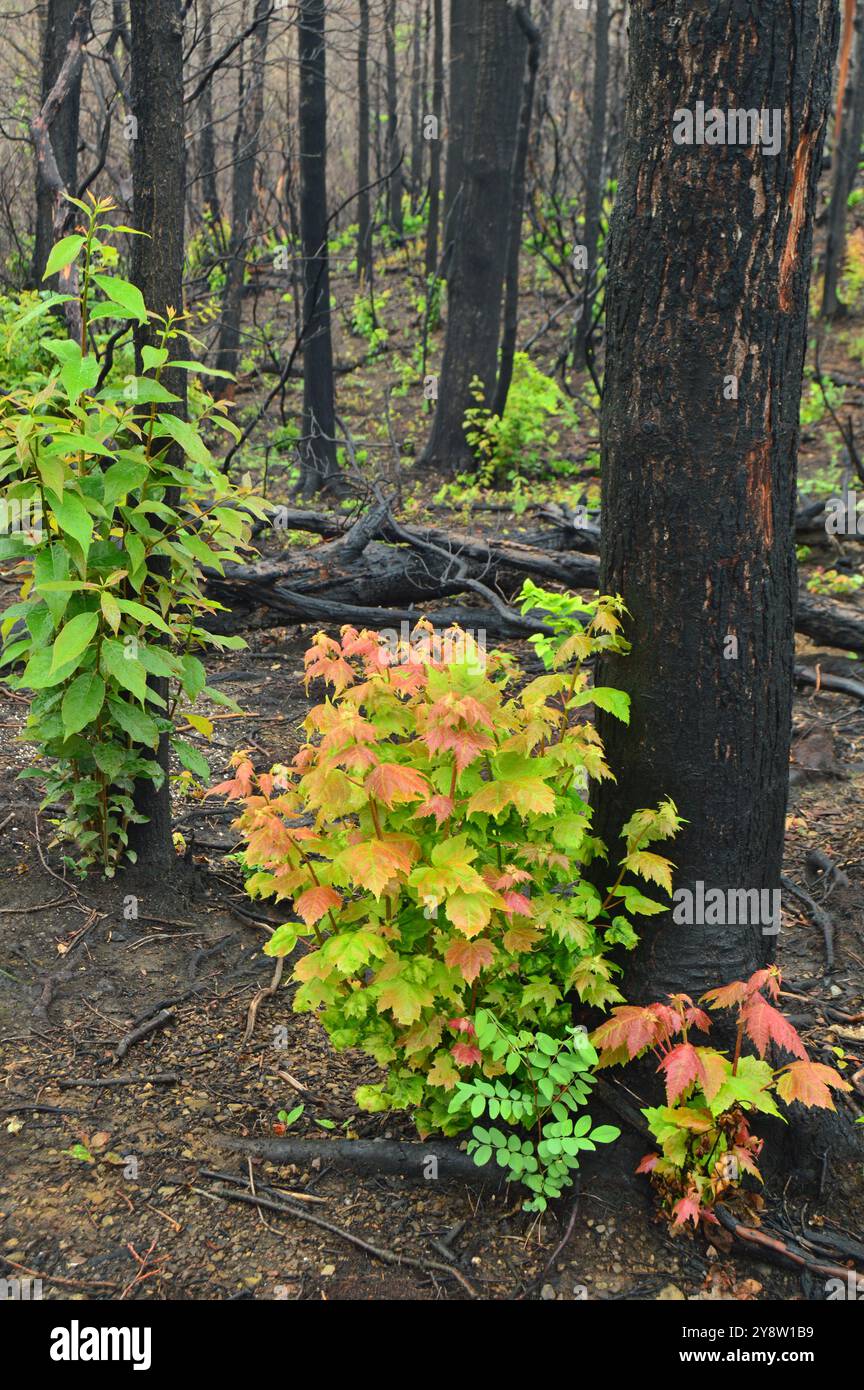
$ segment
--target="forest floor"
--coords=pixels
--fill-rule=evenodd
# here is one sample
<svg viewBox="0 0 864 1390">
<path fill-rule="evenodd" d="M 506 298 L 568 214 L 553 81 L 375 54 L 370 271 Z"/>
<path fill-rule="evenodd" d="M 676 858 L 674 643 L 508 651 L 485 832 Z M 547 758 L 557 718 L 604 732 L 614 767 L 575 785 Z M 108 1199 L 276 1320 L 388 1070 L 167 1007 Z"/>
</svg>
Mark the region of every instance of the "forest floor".
<svg viewBox="0 0 864 1390">
<path fill-rule="evenodd" d="M 261 950 L 268 928 L 243 894 L 230 808 L 174 788 L 179 865 L 169 884 L 138 874 L 113 886 L 66 875 L 46 816 L 37 821 L 36 785 L 14 780 L 34 751 L 18 739 L 27 702 L 0 683 L 0 1277 L 41 1277 L 46 1298 L 205 1299 L 464 1299 L 471 1289 L 485 1299 L 796 1299 L 825 1296 L 811 1277 L 752 1259 L 726 1237 L 672 1236 L 656 1218 L 649 1183 L 632 1175 L 646 1142 L 628 1129 L 600 1162 L 585 1161 L 574 1226 L 562 1250 L 573 1198 L 541 1217 L 524 1214 L 517 1194 L 479 1186 L 358 1177 L 330 1166 L 293 1169 L 239 1159 L 217 1146 L 218 1135 L 270 1137 L 279 1132 L 279 1112 L 306 1107 L 290 1132 L 301 1137 L 415 1137 L 403 1116 L 359 1114 L 352 1096 L 357 1086 L 378 1079 L 373 1062 L 355 1053 L 334 1054 L 314 1017 L 291 1012 L 289 985 L 258 999 L 274 970 Z M 797 696 L 785 872 L 804 888 L 807 851 L 819 850 L 845 873 L 849 883 L 809 885 L 834 918 L 833 966 L 807 908 L 786 893 L 779 949 L 789 1012 L 815 1057 L 855 1073 L 864 1061 L 864 704 L 850 696 L 812 690 Z M 215 781 L 236 748 L 248 748 L 261 769 L 294 755 L 309 702 L 302 684 L 302 654 L 315 629 L 292 626 L 250 632 L 250 651 L 211 659 L 208 670 L 241 705 L 243 717 L 219 720 L 208 752 Z M 813 1152 L 769 1177 L 763 1221 L 772 1234 L 862 1233 L 862 1166 Z M 394 364 L 384 357 L 341 390 L 347 418 L 375 422 L 381 454 L 403 435 L 401 405 L 386 419 Z M 864 368 L 850 353 L 855 324 L 826 351 L 822 371 L 846 382 L 843 416 L 864 411 Z M 303 1211 L 339 1230 L 229 1201 L 224 1194 L 268 1188 L 295 1194 Z M 816 420 L 804 430 L 802 473 L 818 485 L 831 468 L 830 421 Z M 502 516 L 474 508 L 495 497 L 438 493 L 445 516 L 489 530 Z M 412 441 L 397 467 L 410 515 L 424 515 L 434 491 L 407 467 Z M 803 557 L 807 566 L 862 572 L 856 545 Z M 801 643 L 808 664 L 855 675 L 843 653 L 820 657 Z M 348 1241 L 345 1233 L 422 1266 L 386 1263 Z M 583 459 L 593 446 L 590 418 L 581 436 L 561 443 Z M 864 1110 L 858 1093 L 839 1102 L 844 1125 Z M 129 1033 L 165 1013 L 158 1026 L 129 1042 Z M 520 514 L 509 499 L 506 524 L 518 533 Z M 14 585 L 3 583 L 0 608 L 13 599 Z"/>
</svg>

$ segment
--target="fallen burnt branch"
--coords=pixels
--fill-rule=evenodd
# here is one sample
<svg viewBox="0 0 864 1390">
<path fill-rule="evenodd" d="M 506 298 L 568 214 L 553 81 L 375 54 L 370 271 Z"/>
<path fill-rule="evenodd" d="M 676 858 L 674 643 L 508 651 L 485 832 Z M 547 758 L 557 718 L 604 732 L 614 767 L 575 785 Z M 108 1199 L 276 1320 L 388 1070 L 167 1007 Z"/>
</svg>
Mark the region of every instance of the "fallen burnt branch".
<svg viewBox="0 0 864 1390">
<path fill-rule="evenodd" d="M 742 1247 L 759 1260 L 767 1260 L 787 1268 L 796 1268 L 823 1279 L 834 1278 L 844 1281 L 856 1273 L 847 1266 L 825 1262 L 811 1257 L 804 1251 L 784 1240 L 740 1222 L 722 1204 L 715 1207 L 715 1213 L 721 1225 L 735 1237 Z"/>
<path fill-rule="evenodd" d="M 491 546 L 468 536 L 431 531 L 421 532 L 394 523 L 385 504 L 364 513 L 345 533 L 314 547 L 290 547 L 277 557 L 254 565 L 231 565 L 223 576 L 208 571 L 211 592 L 234 611 L 235 621 L 243 621 L 243 608 L 262 604 L 297 621 L 347 623 L 376 627 L 413 626 L 422 614 L 414 605 L 468 592 L 490 605 L 479 611 L 458 607 L 434 614 L 438 627 L 454 624 L 487 630 L 493 637 L 523 636 L 550 631 L 539 615 L 525 617 L 503 599 L 499 590 L 514 592 L 525 573 L 579 587 L 596 586 L 599 562 L 547 554 L 525 546 L 502 543 Z M 318 534 L 332 526 L 318 513 L 308 517 Z M 289 528 L 305 514 L 286 512 L 279 523 Z M 397 543 L 372 539 L 384 535 Z"/>
<path fill-rule="evenodd" d="M 795 629 L 821 645 L 857 652 L 864 652 L 864 615 L 861 610 L 851 605 L 832 600 L 818 599 L 804 590 L 799 592 Z"/>
<path fill-rule="evenodd" d="M 274 1162 L 307 1168 L 316 1160 L 361 1174 L 400 1176 L 413 1181 L 448 1180 L 501 1184 L 507 1180 L 504 1170 L 494 1165 L 477 1166 L 469 1156 L 455 1145 L 443 1141 L 415 1142 L 356 1140 L 310 1140 L 287 1138 L 268 1140 L 246 1140 L 218 1134 L 214 1141 L 221 1148 Z"/>
<path fill-rule="evenodd" d="M 831 692 L 848 694 L 864 700 L 864 683 L 845 677 L 816 671 L 796 664 L 795 669 L 795 680 L 799 684 Z"/>
<path fill-rule="evenodd" d="M 324 544 L 288 547 L 277 556 L 255 564 L 230 566 L 224 576 L 207 574 L 213 594 L 235 611 L 235 624 L 258 605 L 271 609 L 285 621 L 359 625 L 381 629 L 416 623 L 430 601 L 471 593 L 489 604 L 489 611 L 458 606 L 439 609 L 429 615 L 439 629 L 454 624 L 487 631 L 492 638 L 524 636 L 547 631 L 540 612 L 524 617 L 507 602 L 526 577 L 548 584 L 594 590 L 599 585 L 599 561 L 595 556 L 559 549 L 567 519 L 562 509 L 543 513 L 558 524 L 557 531 L 536 533 L 529 541 L 471 535 L 460 530 L 406 526 L 394 519 L 386 502 L 380 502 L 358 516 L 280 507 L 277 520 L 281 530 L 309 532 L 321 536 Z M 795 629 L 821 645 L 864 654 L 864 614 L 853 605 L 816 597 L 801 589 Z M 599 545 L 599 529 L 588 524 L 570 529 L 578 544 Z M 857 695 L 861 692 L 833 677 L 824 679 L 825 688 Z M 802 668 L 799 680 L 810 683 Z"/>
</svg>

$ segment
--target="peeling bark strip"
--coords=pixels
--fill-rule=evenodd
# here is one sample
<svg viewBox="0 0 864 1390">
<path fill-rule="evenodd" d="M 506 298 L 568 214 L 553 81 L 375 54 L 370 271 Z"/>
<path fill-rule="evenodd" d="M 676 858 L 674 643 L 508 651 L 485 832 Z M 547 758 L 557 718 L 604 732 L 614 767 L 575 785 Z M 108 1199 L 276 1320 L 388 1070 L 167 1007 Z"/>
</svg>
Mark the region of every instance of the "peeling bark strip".
<svg viewBox="0 0 864 1390">
<path fill-rule="evenodd" d="M 632 615 L 633 654 L 624 660 L 606 659 L 597 681 L 629 690 L 633 704 L 631 729 L 600 721 L 617 781 L 600 793 L 600 829 L 615 858 L 620 825 L 633 810 L 670 794 L 689 823 L 669 851 L 678 868 L 675 886 L 692 890 L 699 879 L 726 888 L 779 888 L 790 742 L 796 578 L 794 546 L 796 453 L 814 203 L 838 30 L 837 0 L 764 0 L 736 6 L 711 0 L 632 0 L 629 104 L 624 153 L 609 249 L 607 377 L 603 407 L 602 590 L 621 593 Z M 692 991 L 747 973 L 763 962 L 773 942 L 756 928 L 676 927 L 669 916 L 654 918 L 631 962 L 625 989 L 629 999 L 659 998 L 667 988 Z M 781 111 L 783 137 L 776 156 L 757 145 L 677 144 L 673 113 L 699 104 L 726 111 Z"/>
<path fill-rule="evenodd" d="M 820 140 L 820 151 L 822 131 L 813 131 L 802 134 L 797 148 L 793 168 L 792 186 L 789 197 L 790 215 L 789 226 L 780 267 L 780 279 L 779 300 L 781 309 L 785 312 L 790 312 L 793 306 L 792 279 L 799 257 L 799 241 L 808 208 L 814 145 Z"/>
</svg>

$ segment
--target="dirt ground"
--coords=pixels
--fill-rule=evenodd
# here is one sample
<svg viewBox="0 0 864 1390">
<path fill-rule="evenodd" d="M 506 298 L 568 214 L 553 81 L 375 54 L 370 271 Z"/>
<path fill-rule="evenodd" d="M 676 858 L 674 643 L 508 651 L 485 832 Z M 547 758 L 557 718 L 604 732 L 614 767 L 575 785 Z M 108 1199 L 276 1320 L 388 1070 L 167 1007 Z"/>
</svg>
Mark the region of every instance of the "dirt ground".
<svg viewBox="0 0 864 1390">
<path fill-rule="evenodd" d="M 0 802 L 0 1276 L 42 1278 L 45 1298 L 206 1299 L 465 1299 L 471 1289 L 486 1299 L 800 1298 L 813 1292 L 797 1275 L 691 1236 L 673 1240 L 654 1218 L 648 1182 L 630 1176 L 646 1145 L 629 1131 L 597 1166 L 586 1163 L 575 1224 L 563 1252 L 554 1256 L 572 1214 L 572 1201 L 540 1219 L 521 1213 L 518 1195 L 465 1185 L 354 1177 L 327 1166 L 305 1172 L 241 1159 L 217 1147 L 216 1135 L 273 1136 L 279 1111 L 306 1104 L 291 1134 L 413 1137 L 400 1117 L 359 1115 L 352 1100 L 355 1087 L 376 1078 L 374 1065 L 360 1055 L 334 1055 L 314 1018 L 290 1011 L 290 986 L 261 999 L 252 1037 L 243 1045 L 250 1006 L 274 970 L 260 948 L 266 936 L 227 856 L 236 841 L 220 803 L 177 802 L 177 828 L 186 841 L 171 885 L 62 881 L 45 817 L 36 841 L 34 784 L 12 780 L 29 750 L 11 739 L 25 706 L 4 687 L 0 709 L 5 751 Z M 851 885 L 835 887 L 827 904 L 835 921 L 835 969 L 826 973 L 823 936 L 788 895 L 780 949 L 793 997 L 785 1002 L 817 1056 L 842 1047 L 851 1073 L 864 1063 L 864 1026 L 841 1018 L 864 1010 L 864 855 L 864 708 L 846 696 L 811 693 L 798 700 L 787 872 L 802 885 L 805 850 L 816 846 L 847 871 Z M 220 661 L 218 673 L 249 714 L 222 724 L 211 761 L 217 775 L 235 746 L 251 747 L 262 766 L 291 755 L 306 706 L 299 672 L 304 639 L 292 630 L 257 637 L 255 652 Z M 863 1204 L 859 1167 L 817 1166 L 769 1186 L 765 1222 L 779 1231 L 857 1233 Z M 423 1268 L 387 1264 L 321 1227 L 226 1200 L 216 1192 L 250 1192 L 249 1184 L 299 1195 L 303 1211 L 392 1254 L 422 1261 Z M 115 1061 L 117 1048 L 132 1030 L 164 1013 L 164 1019 Z M 860 1096 L 843 1114 L 864 1110 Z"/>
</svg>

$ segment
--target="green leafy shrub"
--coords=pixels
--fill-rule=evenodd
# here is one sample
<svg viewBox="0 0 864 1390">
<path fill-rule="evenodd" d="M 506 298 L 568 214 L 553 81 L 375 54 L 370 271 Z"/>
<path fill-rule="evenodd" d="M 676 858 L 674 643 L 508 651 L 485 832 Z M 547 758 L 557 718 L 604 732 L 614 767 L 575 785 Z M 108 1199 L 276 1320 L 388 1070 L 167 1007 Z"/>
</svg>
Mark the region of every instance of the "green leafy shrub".
<svg viewBox="0 0 864 1390">
<path fill-rule="evenodd" d="M 34 291 L 25 291 L 16 297 L 0 296 L 0 378 L 6 391 L 44 380 L 53 368 L 56 360 L 45 345 L 57 333 L 57 322 L 43 311 L 42 305 L 48 294 Z"/>
<path fill-rule="evenodd" d="M 575 408 L 555 381 L 543 375 L 526 353 L 515 353 L 513 375 L 504 415 L 500 417 L 482 404 L 484 393 L 482 384 L 475 378 L 472 394 L 480 404 L 467 410 L 465 416 L 465 435 L 477 461 L 480 478 L 488 482 L 499 482 L 517 475 L 532 476 L 566 467 L 568 461 L 555 453 L 560 440 L 560 427 L 575 427 L 578 423 Z"/>
<path fill-rule="evenodd" d="M 378 355 L 386 345 L 389 339 L 389 333 L 382 321 L 381 314 L 387 303 L 390 296 L 390 291 L 384 291 L 373 298 L 369 293 L 364 291 L 355 295 L 352 309 L 351 328 L 353 333 L 364 338 L 368 345 L 370 359 Z"/>
<path fill-rule="evenodd" d="M 604 1125 L 594 1128 L 587 1113 L 574 1120 L 572 1115 L 583 1107 L 593 1082 L 592 1071 L 599 1058 L 584 1029 L 567 1028 L 560 1038 L 522 1028 L 517 1035 L 506 1031 L 491 1013 L 479 1009 L 475 1016 L 477 1046 L 496 1062 L 503 1062 L 506 1080 L 498 1075 L 493 1082 L 482 1078 L 458 1084 L 449 1108 L 456 1113 L 467 1106 L 474 1119 L 484 1116 L 520 1128 L 506 1133 L 499 1128 L 474 1125 L 467 1149 L 481 1168 L 494 1157 L 499 1166 L 508 1169 L 508 1180 L 518 1180 L 534 1195 L 524 1203 L 524 1210 L 541 1211 L 572 1182 L 572 1173 L 579 1168 L 579 1152 L 595 1150 L 598 1143 L 612 1143 L 621 1133 L 615 1126 Z"/>
<path fill-rule="evenodd" d="M 632 874 L 671 890 L 671 865 L 645 845 L 674 834 L 680 821 L 671 802 L 635 814 L 623 829 L 627 851 L 605 895 L 584 877 L 584 868 L 607 851 L 591 830 L 592 811 L 584 796 L 588 780 L 610 777 L 597 731 L 578 714 L 590 702 L 628 721 L 628 697 L 614 689 L 590 689 L 584 661 L 603 649 L 621 650 L 619 599 L 597 598 L 586 617 L 586 627 L 560 646 L 557 669 L 516 689 L 520 672 L 511 657 L 482 651 L 458 629 L 441 638 L 422 626 L 410 644 L 385 642 L 379 634 L 344 629 L 340 641 L 319 633 L 306 657 L 307 678 L 325 678 L 334 694 L 310 712 L 306 725 L 310 740 L 290 765 L 256 777 L 249 757 L 238 754 L 236 776 L 214 789 L 245 803 L 238 825 L 246 840 L 245 861 L 257 871 L 247 882 L 249 894 L 292 902 L 298 919 L 279 927 L 265 949 L 274 957 L 304 950 L 294 969 L 296 1010 L 317 1010 L 335 1048 L 360 1047 L 389 1071 L 384 1082 L 359 1088 L 356 1099 L 366 1110 L 411 1109 L 421 1132 L 457 1133 L 471 1124 L 471 1107 L 451 1105 L 459 1082 L 506 1074 L 495 1044 L 480 1046 L 479 1009 L 508 1036 L 540 1031 L 563 1043 L 571 1027 L 571 992 L 595 1007 L 621 1000 L 611 948 L 636 944 L 631 918 L 665 910 L 626 877 Z"/>
<path fill-rule="evenodd" d="M 594 609 L 593 602 L 582 599 L 579 595 L 567 591 L 557 592 L 538 587 L 531 579 L 526 579 L 516 599 L 524 616 L 533 610 L 538 610 L 542 613 L 544 623 L 553 629 L 553 635 L 535 634 L 528 639 L 542 660 L 547 670 L 552 670 L 565 642 L 575 639 L 578 647 L 579 638 L 586 616 L 590 617 Z M 629 650 L 629 644 L 619 635 L 620 650 Z"/>
<path fill-rule="evenodd" d="M 206 734 L 213 726 L 189 709 L 202 693 L 223 704 L 232 702 L 210 689 L 196 651 L 205 645 L 243 646 L 242 639 L 213 636 L 203 624 L 220 605 L 204 596 L 197 566 L 203 563 L 221 572 L 225 562 L 239 559 L 249 534 L 249 516 L 266 516 L 266 505 L 225 481 L 197 428 L 170 412 L 178 400 L 161 381 L 166 366 L 202 373 L 201 365 L 171 358 L 174 342 L 187 337 L 172 309 L 164 319 L 147 311 L 138 288 L 110 272 L 117 255 L 104 238 L 111 236 L 110 201 L 86 204 L 73 200 L 82 213 L 82 227 L 53 248 L 45 276 L 80 263 L 81 341 L 45 336 L 40 343 L 54 361 L 47 380 L 19 386 L 0 400 L 0 483 L 7 512 L 29 518 L 0 538 L 0 558 L 18 560 L 21 599 L 5 612 L 0 632 L 5 643 L 17 622 L 22 631 L 3 650 L 2 665 L 24 662 L 23 673 L 8 679 L 13 688 L 34 692 L 23 737 L 39 747 L 39 764 L 30 774 L 45 782 L 45 804 L 59 802 L 66 808 L 59 834 L 75 843 L 80 869 L 97 861 L 110 875 L 126 849 L 129 823 L 143 819 L 133 804 L 133 787 L 140 778 L 159 783 L 164 775 L 153 755 L 165 733 L 182 765 L 200 778 L 210 778 L 201 752 L 173 732 L 179 719 Z M 143 372 L 119 385 L 102 384 L 104 364 L 90 347 L 89 326 L 104 321 L 152 325 L 153 340 L 143 351 Z M 72 296 L 49 296 L 23 314 L 30 323 L 57 303 L 68 302 Z M 237 435 L 223 408 L 211 401 L 206 421 Z M 170 681 L 167 701 L 152 684 L 153 676 Z"/>
</svg>

